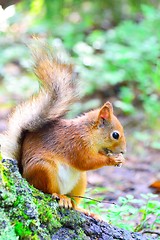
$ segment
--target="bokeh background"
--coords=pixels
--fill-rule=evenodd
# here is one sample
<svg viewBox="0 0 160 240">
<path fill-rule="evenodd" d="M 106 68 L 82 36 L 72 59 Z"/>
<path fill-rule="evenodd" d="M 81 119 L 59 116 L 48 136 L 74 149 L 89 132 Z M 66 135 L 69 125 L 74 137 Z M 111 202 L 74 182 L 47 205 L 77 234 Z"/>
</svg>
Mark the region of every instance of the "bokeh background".
<svg viewBox="0 0 160 240">
<path fill-rule="evenodd" d="M 98 0 L 21 0 L 0 0 L 0 125 L 0 133 L 6 129 L 7 118 L 13 107 L 27 98 L 37 91 L 38 85 L 32 70 L 32 60 L 30 52 L 27 46 L 31 39 L 35 36 L 48 41 L 53 47 L 67 62 L 74 64 L 78 82 L 80 83 L 79 92 L 81 100 L 75 103 L 67 117 L 74 117 L 83 112 L 100 106 L 107 100 L 112 102 L 116 113 L 124 126 L 127 139 L 127 160 L 124 168 L 104 168 L 88 174 L 89 186 L 88 196 L 96 194 L 102 196 L 106 201 L 123 204 L 124 199 L 145 199 L 149 199 L 147 194 L 160 191 L 160 177 L 159 173 L 160 167 L 160 2 L 155 0 L 150 1 L 144 0 Z M 160 222 L 156 222 L 152 211 L 147 224 L 152 224 L 157 229 Z M 121 228 L 123 224 L 125 218 L 129 211 L 129 217 L 135 214 L 134 210 L 126 207 L 126 216 L 122 215 Z M 124 226 L 130 230 L 136 229 L 139 218 L 135 217 L 133 226 Z M 110 208 L 110 204 L 104 203 L 103 207 Z M 160 207 L 155 214 L 159 217 Z M 88 200 L 88 204 L 95 204 Z M 136 204 L 135 209 L 139 209 Z M 110 220 L 112 224 L 115 220 Z M 116 219 L 114 224 L 118 224 Z"/>
</svg>

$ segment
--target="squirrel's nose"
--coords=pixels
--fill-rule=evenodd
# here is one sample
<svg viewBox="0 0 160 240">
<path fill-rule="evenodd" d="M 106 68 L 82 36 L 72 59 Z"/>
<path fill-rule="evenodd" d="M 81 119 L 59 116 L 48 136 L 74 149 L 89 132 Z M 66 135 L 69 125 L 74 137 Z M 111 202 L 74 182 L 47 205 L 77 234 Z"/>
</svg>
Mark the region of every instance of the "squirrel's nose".
<svg viewBox="0 0 160 240">
<path fill-rule="evenodd" d="M 121 150 L 121 154 L 125 154 L 126 153 L 126 149 L 125 148 L 122 152 Z"/>
</svg>

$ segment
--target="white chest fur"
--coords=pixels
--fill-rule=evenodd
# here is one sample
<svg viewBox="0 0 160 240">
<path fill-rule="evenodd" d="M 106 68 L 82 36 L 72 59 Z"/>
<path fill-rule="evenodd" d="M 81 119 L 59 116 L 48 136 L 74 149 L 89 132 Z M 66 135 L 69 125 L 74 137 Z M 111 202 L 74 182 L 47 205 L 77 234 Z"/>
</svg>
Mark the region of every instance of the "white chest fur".
<svg viewBox="0 0 160 240">
<path fill-rule="evenodd" d="M 60 194 L 65 194 L 70 193 L 77 183 L 79 179 L 80 175 L 80 172 L 73 168 L 65 164 L 61 164 L 61 162 L 58 166 L 58 181 L 60 189 Z"/>
</svg>

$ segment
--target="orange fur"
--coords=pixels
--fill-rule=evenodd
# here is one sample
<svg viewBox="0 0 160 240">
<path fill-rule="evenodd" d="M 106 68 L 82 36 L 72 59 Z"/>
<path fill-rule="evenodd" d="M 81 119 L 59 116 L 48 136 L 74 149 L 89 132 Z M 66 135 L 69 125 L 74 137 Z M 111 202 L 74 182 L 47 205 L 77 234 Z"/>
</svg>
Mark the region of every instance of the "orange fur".
<svg viewBox="0 0 160 240">
<path fill-rule="evenodd" d="M 16 157 L 23 175 L 28 181 L 28 182 L 44 192 L 52 194 L 54 198 L 59 198 L 59 202 L 60 206 L 68 208 L 75 207 L 76 209 L 81 199 L 75 196 L 83 196 L 86 188 L 86 171 L 100 168 L 104 166 L 115 166 L 124 162 L 123 154 L 126 148 L 126 144 L 122 126 L 117 118 L 115 117 L 111 103 L 107 102 L 101 108 L 87 113 L 75 119 L 68 120 L 61 118 L 75 98 L 75 87 L 72 80 L 72 67 L 57 61 L 44 46 L 40 50 L 36 48 L 33 52 L 35 59 L 35 71 L 41 82 L 42 88 L 37 96 L 33 97 L 32 99 L 16 108 L 9 121 L 9 125 L 7 133 L 3 137 L 2 152 L 3 156 L 12 157 Z M 119 135 L 118 139 L 114 139 L 112 135 L 115 130 Z"/>
</svg>

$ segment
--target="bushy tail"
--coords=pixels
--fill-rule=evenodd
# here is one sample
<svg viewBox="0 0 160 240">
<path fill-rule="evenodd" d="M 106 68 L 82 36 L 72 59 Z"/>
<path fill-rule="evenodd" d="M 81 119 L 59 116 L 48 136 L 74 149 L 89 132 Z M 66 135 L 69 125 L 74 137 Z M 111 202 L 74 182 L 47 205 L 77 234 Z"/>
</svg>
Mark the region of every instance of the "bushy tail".
<svg viewBox="0 0 160 240">
<path fill-rule="evenodd" d="M 7 132 L 0 137 L 2 158 L 14 158 L 18 159 L 20 150 L 20 141 L 22 134 L 25 130 L 33 131 L 39 128 L 44 125 L 48 121 L 56 119 L 64 115 L 68 110 L 70 105 L 74 102 L 76 97 L 75 90 L 75 85 L 73 81 L 73 75 L 72 66 L 60 62 L 60 60 L 56 59 L 49 49 L 49 47 L 44 44 L 40 43 L 36 41 L 34 45 L 30 47 L 34 58 L 34 63 L 35 72 L 39 79 L 41 85 L 39 93 L 31 98 L 31 99 L 16 107 L 9 120 Z"/>
</svg>

